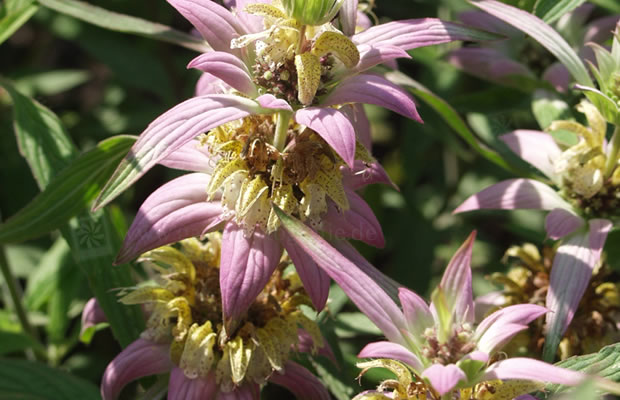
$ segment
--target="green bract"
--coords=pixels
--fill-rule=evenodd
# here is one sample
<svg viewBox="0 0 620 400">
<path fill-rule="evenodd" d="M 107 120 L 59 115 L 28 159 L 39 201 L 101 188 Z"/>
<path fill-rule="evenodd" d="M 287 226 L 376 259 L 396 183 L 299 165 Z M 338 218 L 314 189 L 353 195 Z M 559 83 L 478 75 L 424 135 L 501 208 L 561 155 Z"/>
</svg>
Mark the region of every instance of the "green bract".
<svg viewBox="0 0 620 400">
<path fill-rule="evenodd" d="M 304 25 L 313 25 L 311 26 L 321 25 L 328 22 L 333 19 L 340 9 L 344 1 L 345 0 L 282 0 L 282 3 L 288 15 Z"/>
</svg>

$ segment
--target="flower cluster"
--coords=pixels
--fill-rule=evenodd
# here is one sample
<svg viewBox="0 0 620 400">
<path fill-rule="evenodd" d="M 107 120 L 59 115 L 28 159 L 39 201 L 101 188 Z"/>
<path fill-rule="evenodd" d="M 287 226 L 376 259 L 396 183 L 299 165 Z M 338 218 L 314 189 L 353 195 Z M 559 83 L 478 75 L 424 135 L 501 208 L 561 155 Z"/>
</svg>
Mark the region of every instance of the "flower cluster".
<svg viewBox="0 0 620 400">
<path fill-rule="evenodd" d="M 575 384 L 584 378 L 581 374 L 556 367 L 534 359 L 524 358 L 503 359 L 498 351 L 518 333 L 528 328 L 530 322 L 547 313 L 547 308 L 533 304 L 519 304 L 506 307 L 494 312 L 476 324 L 470 264 L 475 234 L 472 234 L 452 258 L 438 287 L 433 293 L 430 307 L 424 300 L 408 289 L 400 288 L 399 295 L 405 327 L 401 327 L 402 337 L 394 341 L 370 343 L 360 352 L 359 357 L 379 359 L 358 364 L 360 368 L 386 367 L 394 372 L 399 379 L 384 381 L 375 392 L 362 393 L 356 399 L 432 399 L 439 400 L 444 398 L 501 399 L 510 399 L 542 388 L 540 378 L 547 382 Z"/>
<path fill-rule="evenodd" d="M 563 360 L 574 355 L 593 353 L 604 346 L 617 342 L 620 337 L 620 288 L 614 281 L 615 274 L 604 261 L 594 269 L 591 279 L 578 306 L 575 316 L 558 347 L 559 358 Z M 489 293 L 476 299 L 476 320 L 500 307 L 526 303 L 544 305 L 547 292 L 549 288 L 549 279 L 555 255 L 555 248 L 545 247 L 540 251 L 531 242 L 520 246 L 513 246 L 506 251 L 505 258 L 515 260 L 506 274 L 494 273 L 488 278 L 493 282 L 504 286 L 501 291 Z M 545 328 L 544 322 L 538 319 L 528 332 L 522 332 L 503 349 L 508 355 L 524 355 L 539 356 L 542 350 Z"/>
<path fill-rule="evenodd" d="M 195 57 L 187 67 L 203 71 L 194 96 L 155 119 L 144 131 L 102 191 L 96 207 L 107 204 L 157 164 L 190 172 L 156 189 L 143 203 L 125 238 L 116 262 L 127 262 L 142 253 L 140 260 L 157 272 L 156 284 L 127 290 L 121 299 L 124 304 L 143 304 L 148 317 L 146 330 L 107 367 L 102 386 L 103 399 L 115 399 L 128 382 L 147 375 L 170 373 L 168 399 L 257 399 L 260 387 L 270 381 L 285 386 L 299 397 L 322 400 L 330 396 L 314 375 L 292 360 L 300 353 L 328 352 L 316 322 L 306 316 L 301 307 L 325 308 L 331 278 L 383 332 L 387 340 L 368 344 L 358 357 L 376 359 L 358 364 L 362 368 L 386 367 L 396 374 L 397 380 L 385 380 L 375 391 L 359 394 L 358 399 L 509 399 L 543 388 L 545 382 L 576 385 L 585 375 L 529 358 L 505 358 L 500 349 L 543 314 L 555 341 L 566 330 L 599 256 L 620 202 L 619 131 L 610 144 L 605 140 L 606 126 L 617 116 L 610 107 L 601 113 L 602 97 L 615 102 L 619 48 L 617 39 L 608 58 L 596 49 L 602 93 L 590 87 L 592 103 L 583 100 L 578 109 L 586 115 L 588 127 L 573 121 L 555 121 L 548 130 L 572 131 L 578 139 L 575 145 L 560 147 L 548 132 L 517 131 L 502 137 L 511 149 L 545 173 L 552 187 L 537 180 L 519 179 L 502 182 L 469 198 L 455 212 L 484 208 L 548 208 L 547 231 L 552 239 L 566 238 L 557 251 L 548 280 L 546 306 L 525 295 L 477 321 L 472 290 L 471 259 L 475 234 L 471 235 L 451 260 L 430 303 L 380 273 L 343 239 L 356 239 L 377 247 L 385 245 L 382 230 L 372 210 L 356 191 L 371 183 L 392 184 L 384 169 L 371 154 L 370 126 L 361 104 L 379 105 L 421 123 L 414 101 L 406 91 L 370 68 L 408 56 L 407 50 L 457 40 L 478 41 L 498 36 L 432 18 L 358 27 L 358 3 L 352 0 L 319 0 L 227 1 L 230 10 L 210 0 L 167 0 L 193 25 L 213 50 Z"/>
<path fill-rule="evenodd" d="M 289 387 L 296 393 L 302 389 L 286 374 L 303 374 L 306 380 L 313 381 L 312 375 L 289 359 L 293 352 L 315 353 L 325 346 L 317 325 L 301 311 L 300 305 L 311 305 L 296 274 L 284 270 L 289 264 L 285 259 L 249 308 L 235 331 L 228 331 L 222 320 L 222 300 L 218 282 L 220 271 L 219 266 L 221 234 L 208 234 L 209 242 L 203 243 L 195 239 L 188 239 L 179 243 L 180 248 L 165 246 L 144 254 L 140 260 L 156 272 L 155 280 L 158 284 L 139 287 L 122 296 L 121 301 L 126 304 L 144 304 L 148 316 L 147 327 L 139 339 L 117 356 L 108 367 L 103 379 L 102 395 L 105 400 L 117 398 L 122 388 L 130 381 L 142 376 L 171 371 L 169 398 L 184 398 L 182 393 L 195 392 L 201 396 L 215 398 L 218 393 L 234 393 L 238 396 L 257 392 L 258 386 L 270 381 Z M 312 391 L 323 398 L 327 396 L 320 385 Z"/>
</svg>

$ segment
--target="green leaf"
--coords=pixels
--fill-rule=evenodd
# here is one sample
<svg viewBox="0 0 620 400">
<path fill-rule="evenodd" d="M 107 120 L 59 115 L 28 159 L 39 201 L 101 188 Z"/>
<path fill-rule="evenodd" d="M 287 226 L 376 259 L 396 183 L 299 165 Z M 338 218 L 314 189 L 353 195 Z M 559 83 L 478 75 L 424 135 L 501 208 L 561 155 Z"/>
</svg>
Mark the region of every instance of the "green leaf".
<svg viewBox="0 0 620 400">
<path fill-rule="evenodd" d="M 60 237 L 44 255 L 33 273 L 29 278 L 25 293 L 25 304 L 28 309 L 32 311 L 40 309 L 51 297 L 54 292 L 57 288 L 58 282 L 61 278 L 60 271 L 62 266 L 67 260 L 70 255 L 70 249 L 64 238 Z"/>
<path fill-rule="evenodd" d="M 470 0 L 470 3 L 479 8 L 511 25 L 529 35 L 554 55 L 569 71 L 578 82 L 583 85 L 592 87 L 593 85 L 587 70 L 579 57 L 568 43 L 553 28 L 537 17 L 527 12 L 494 0 Z"/>
<path fill-rule="evenodd" d="M 585 373 L 586 374 L 596 376 L 594 379 L 596 386 L 600 389 L 614 393 L 619 394 L 620 386 L 616 383 L 620 381 L 620 370 L 617 365 L 620 365 L 620 342 L 603 348 L 599 352 L 581 356 L 576 356 L 557 363 L 555 365 L 568 369 Z M 565 390 L 569 387 L 562 385 L 548 385 L 545 389 L 554 393 Z"/>
<path fill-rule="evenodd" d="M 42 345 L 33 339 L 28 335 L 18 332 L 9 332 L 0 330 L 0 356 L 12 353 L 18 352 L 37 347 L 43 352 L 47 351 Z"/>
<path fill-rule="evenodd" d="M 89 72 L 81 70 L 54 70 L 23 76 L 15 80 L 15 85 L 19 91 L 25 95 L 30 96 L 36 94 L 47 95 L 45 96 L 54 95 L 66 91 L 87 81 L 90 77 Z"/>
<path fill-rule="evenodd" d="M 98 387 L 91 383 L 59 370 L 51 368 L 39 363 L 13 359 L 0 359 L 0 392 L 3 400 L 97 400 L 101 399 Z"/>
<path fill-rule="evenodd" d="M 160 24 L 151 22 L 138 18 L 106 10 L 80 1 L 70 0 L 39 0 L 40 4 L 56 11 L 84 21 L 102 28 L 120 32 L 134 34 L 179 45 L 200 52 L 205 52 L 211 50 L 207 43 L 202 39 L 176 30 L 170 27 Z"/>
<path fill-rule="evenodd" d="M 381 332 L 372 321 L 370 321 L 368 317 L 362 313 L 358 312 L 342 312 L 335 315 L 336 330 L 339 337 L 354 337 L 358 335 L 370 335 L 381 336 Z"/>
<path fill-rule="evenodd" d="M 85 344 L 88 345 L 90 344 L 93 338 L 95 333 L 101 330 L 105 329 L 109 327 L 109 323 L 105 322 L 101 323 L 100 323 L 90 326 L 82 331 L 79 338 L 80 341 Z"/>
<path fill-rule="evenodd" d="M 620 3 L 616 0 L 591 0 L 591 2 L 610 11 L 614 13 L 620 13 Z"/>
<path fill-rule="evenodd" d="M 95 198 L 114 170 L 119 161 L 124 157 L 134 143 L 135 138 L 128 136 L 117 136 L 102 141 L 94 148 L 78 158 L 53 178 L 48 186 L 30 203 L 0 226 L 0 242 L 18 242 L 38 237 L 59 228 L 71 218 L 87 207 Z"/>
<path fill-rule="evenodd" d="M 49 319 L 48 323 L 45 327 L 51 342 L 59 343 L 65 340 L 68 335 L 66 333 L 70 321 L 71 315 L 69 315 L 71 303 L 77 298 L 80 287 L 83 285 L 85 278 L 83 273 L 78 269 L 76 263 L 70 262 L 62 264 L 62 270 L 60 271 L 61 279 L 58 280 L 56 289 L 48 304 L 48 311 Z"/>
<path fill-rule="evenodd" d="M 28 162 L 39 187 L 46 186 L 53 175 L 52 171 L 64 168 L 69 162 L 77 151 L 58 117 L 46 107 L 18 92 L 12 83 L 0 77 L 0 85 L 6 89 L 13 101 L 14 117 L 14 127 L 17 138 L 20 153 Z"/>
<path fill-rule="evenodd" d="M 585 0 L 538 0 L 535 5 L 534 10 L 534 14 L 550 25 L 551 24 L 565 14 L 573 10 L 585 2 Z"/>
<path fill-rule="evenodd" d="M 532 104 L 532 111 L 541 129 L 545 129 L 549 127 L 554 120 L 568 120 L 573 118 L 571 110 L 568 104 L 555 93 L 541 89 L 535 91 L 534 94 Z"/>
<path fill-rule="evenodd" d="M 620 108 L 616 102 L 598 90 L 594 88 L 576 85 L 576 88 L 583 90 L 588 98 L 592 103 L 600 112 L 607 121 L 615 125 L 620 125 Z"/>
<path fill-rule="evenodd" d="M 29 20 L 32 15 L 38 10 L 39 6 L 32 1 L 28 1 L 22 5 L 18 10 L 6 10 L 8 11 L 0 20 L 0 45 L 6 40 L 25 23 Z"/>
<path fill-rule="evenodd" d="M 454 109 L 444 100 L 436 95 L 416 81 L 397 71 L 393 71 L 386 74 L 386 78 L 397 84 L 405 86 L 415 95 L 425 102 L 437 112 L 451 128 L 455 130 L 471 147 L 486 159 L 507 170 L 521 176 L 527 176 L 527 173 L 519 170 L 509 164 L 497 153 L 481 144 L 467 125 Z"/>
<path fill-rule="evenodd" d="M 59 229 L 68 243 L 74 259 L 85 273 L 92 291 L 109 320 L 113 333 L 122 346 L 126 346 L 138 337 L 144 326 L 144 320 L 140 309 L 136 306 L 129 307 L 119 303 L 114 290 L 134 285 L 129 265 L 112 267 L 116 252 L 120 245 L 121 239 L 112 225 L 108 212 L 104 211 L 92 214 L 85 211 Z M 14 101 L 15 131 L 20 148 L 42 191 L 47 187 L 53 176 L 57 175 L 74 159 L 78 157 L 78 153 L 57 116 L 41 105 L 17 92 L 9 81 L 0 78 L 0 85 L 5 87 Z"/>
</svg>

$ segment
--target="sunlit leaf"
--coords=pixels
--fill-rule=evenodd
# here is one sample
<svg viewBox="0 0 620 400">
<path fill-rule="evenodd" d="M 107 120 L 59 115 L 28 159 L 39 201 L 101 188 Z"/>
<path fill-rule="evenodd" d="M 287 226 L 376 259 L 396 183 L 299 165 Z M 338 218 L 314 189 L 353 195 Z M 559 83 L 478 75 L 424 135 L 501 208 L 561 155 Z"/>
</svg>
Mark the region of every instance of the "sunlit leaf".
<svg viewBox="0 0 620 400">
<path fill-rule="evenodd" d="M 0 78 L 0 85 L 6 89 L 13 101 L 14 127 L 20 152 L 30 165 L 32 172 L 40 188 L 47 185 L 55 171 L 64 168 L 77 152 L 60 120 L 51 110 L 17 91 L 11 82 Z"/>
<path fill-rule="evenodd" d="M 7 10 L 6 14 L 0 19 L 0 44 L 7 39 L 25 23 L 29 20 L 32 15 L 38 10 L 39 6 L 32 1 L 28 1 L 26 2 L 20 2 L 20 8 L 16 10 Z"/>
<path fill-rule="evenodd" d="M 58 238 L 56 241 L 43 256 L 37 267 L 30 277 L 25 291 L 24 302 L 26 306 L 29 310 L 35 310 L 39 309 L 49 300 L 57 286 L 57 281 L 61 278 L 59 273 L 62 265 L 70 255 L 70 249 L 66 242 L 63 238 Z"/>
<path fill-rule="evenodd" d="M 532 111 L 538 123 L 541 130 L 546 129 L 554 120 L 567 120 L 573 118 L 569 105 L 556 94 L 549 91 L 540 89 L 534 92 L 534 98 L 532 104 Z"/>
<path fill-rule="evenodd" d="M 90 203 L 97 195 L 111 174 L 118 163 L 134 143 L 135 139 L 130 136 L 117 136 L 103 141 L 94 148 L 78 158 L 51 179 L 50 184 L 30 203 L 0 226 L 0 242 L 16 242 L 31 239 L 45 234 L 57 229 L 82 210 L 87 208 Z"/>
<path fill-rule="evenodd" d="M 40 4 L 56 11 L 84 21 L 103 28 L 120 32 L 134 34 L 175 44 L 197 51 L 202 52 L 210 50 L 210 48 L 204 40 L 176 30 L 170 27 L 138 18 L 106 10 L 102 8 L 94 6 L 84 2 L 72 0 L 39 0 Z"/>
<path fill-rule="evenodd" d="M 86 275 L 90 286 L 111 325 L 113 333 L 122 346 L 126 346 L 138 337 L 143 328 L 143 317 L 139 308 L 126 306 L 118 302 L 115 290 L 135 285 L 128 265 L 123 265 L 112 268 L 113 261 L 120 246 L 121 239 L 112 224 L 107 210 L 93 214 L 85 211 L 59 228 L 71 249 L 72 257 Z M 56 115 L 33 100 L 28 98 L 16 90 L 11 82 L 0 78 L 0 83 L 7 91 L 13 100 L 15 132 L 20 149 L 41 189 L 45 190 L 56 175 L 60 174 L 71 161 L 79 159 L 77 150 L 70 140 L 64 127 Z"/>
<path fill-rule="evenodd" d="M 534 8 L 534 14 L 547 23 L 552 23 L 568 12 L 570 12 L 585 2 L 585 0 L 538 0 Z"/>
</svg>

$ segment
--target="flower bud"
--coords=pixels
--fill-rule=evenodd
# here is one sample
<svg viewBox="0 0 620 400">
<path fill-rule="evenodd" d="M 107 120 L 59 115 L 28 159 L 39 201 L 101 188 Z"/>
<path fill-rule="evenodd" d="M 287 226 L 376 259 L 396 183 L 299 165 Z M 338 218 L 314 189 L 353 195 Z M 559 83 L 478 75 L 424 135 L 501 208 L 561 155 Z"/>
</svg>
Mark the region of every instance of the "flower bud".
<svg viewBox="0 0 620 400">
<path fill-rule="evenodd" d="M 328 22 L 333 19 L 345 0 L 282 0 L 282 3 L 288 15 L 296 20 L 303 25 L 309 25 L 314 26 L 321 25 Z"/>
</svg>

